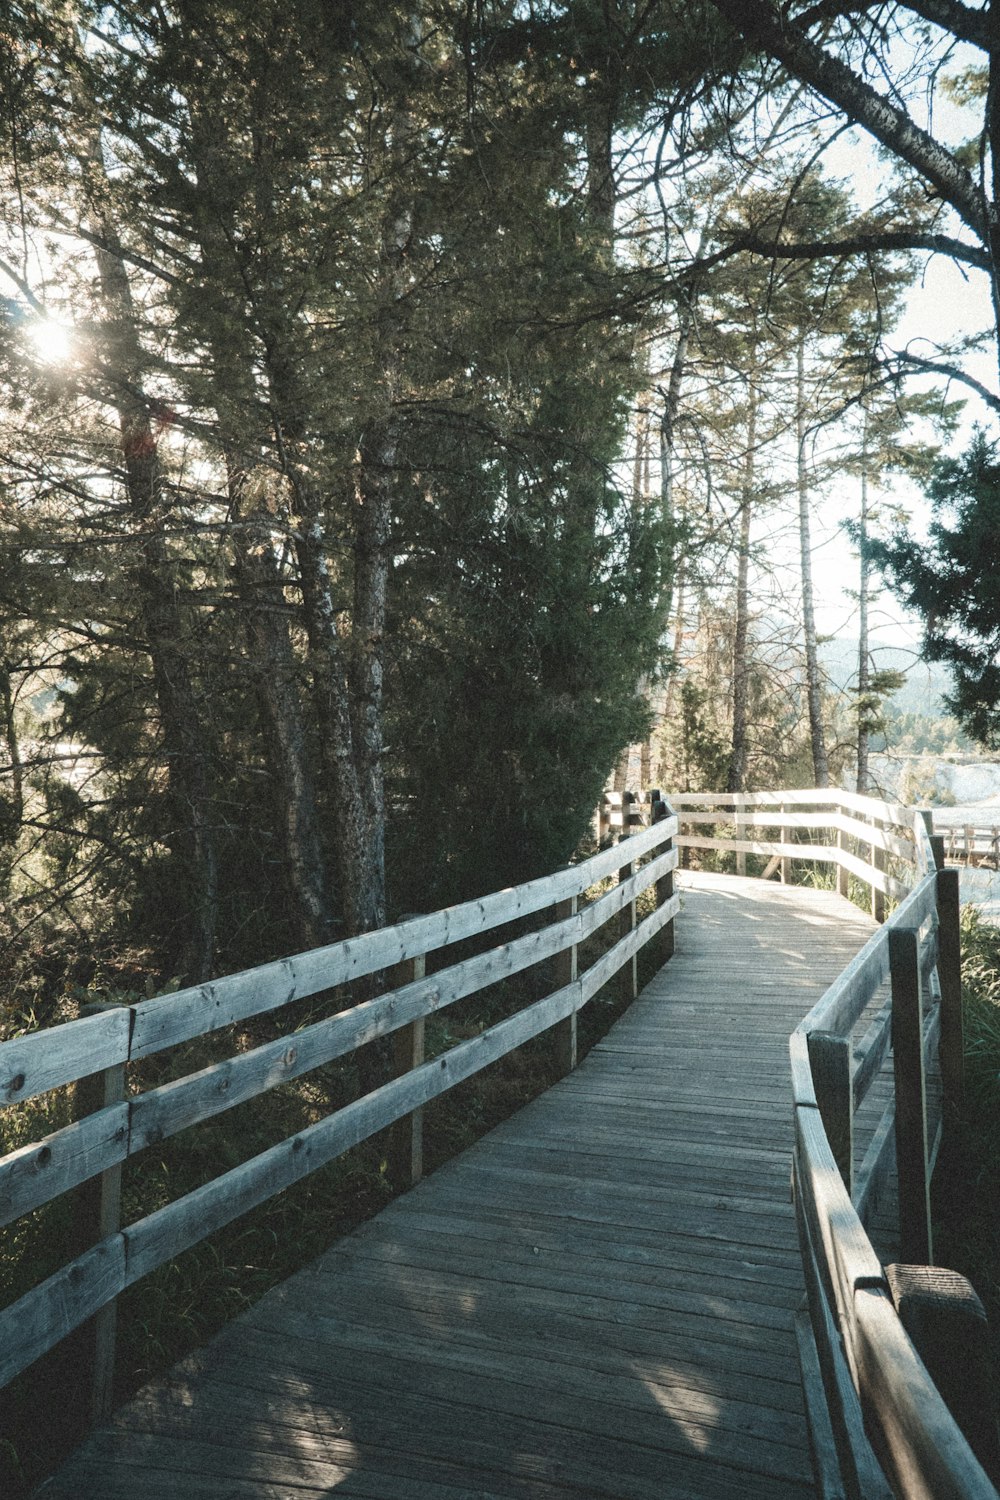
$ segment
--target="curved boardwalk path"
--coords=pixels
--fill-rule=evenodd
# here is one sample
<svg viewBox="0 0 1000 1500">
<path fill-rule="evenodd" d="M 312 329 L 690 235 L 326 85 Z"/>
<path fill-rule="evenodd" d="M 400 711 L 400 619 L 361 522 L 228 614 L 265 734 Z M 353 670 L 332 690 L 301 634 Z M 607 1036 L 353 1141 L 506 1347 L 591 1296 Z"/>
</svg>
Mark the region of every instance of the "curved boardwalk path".
<svg viewBox="0 0 1000 1500">
<path fill-rule="evenodd" d="M 366 1496 L 376 1500 L 584 1500 L 804 1500 L 813 1493 L 792 1323 L 802 1290 L 789 1188 L 790 1108 L 787 1035 L 871 931 L 871 921 L 836 895 L 727 877 L 683 876 L 676 956 L 578 1070 L 242 1316 L 166 1381 L 142 1392 L 42 1490 L 49 1500 L 311 1500 Z"/>
</svg>

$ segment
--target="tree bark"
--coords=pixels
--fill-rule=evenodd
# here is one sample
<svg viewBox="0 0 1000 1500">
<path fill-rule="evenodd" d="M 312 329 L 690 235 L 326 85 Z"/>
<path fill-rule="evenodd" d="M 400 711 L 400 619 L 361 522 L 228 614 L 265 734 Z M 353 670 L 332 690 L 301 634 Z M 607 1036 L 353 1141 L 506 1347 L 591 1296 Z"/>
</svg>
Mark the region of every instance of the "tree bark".
<svg viewBox="0 0 1000 1500">
<path fill-rule="evenodd" d="M 684 638 L 685 614 L 687 603 L 685 595 L 686 578 L 683 559 L 678 567 L 675 583 L 674 596 L 674 624 L 672 654 L 674 670 L 670 674 L 667 681 L 663 707 L 663 720 L 669 722 L 676 708 L 676 685 L 678 681 L 681 656 Z"/>
<path fill-rule="evenodd" d="M 24 785 L 24 770 L 21 753 L 9 662 L 0 662 L 0 711 L 3 721 L 3 742 L 5 746 L 9 770 L 9 793 L 0 794 L 0 892 L 6 900 L 10 890 L 11 876 L 25 811 Z"/>
<path fill-rule="evenodd" d="M 274 553 L 271 513 L 284 509 L 276 496 L 256 496 L 253 478 L 280 485 L 279 471 L 264 462 L 266 432 L 254 350 L 245 312 L 245 284 L 234 237 L 227 234 L 224 221 L 225 187 L 230 145 L 218 126 L 193 103 L 190 108 L 192 150 L 199 183 L 194 224 L 212 310 L 206 338 L 212 361 L 212 390 L 229 493 L 234 572 L 240 597 L 251 675 L 265 730 L 265 755 L 273 782 L 283 858 L 301 941 L 306 948 L 321 945 L 332 937 L 334 905 L 317 810 L 317 774 L 299 683 L 302 665 L 292 640 L 286 594 Z"/>
<path fill-rule="evenodd" d="M 375 287 L 375 373 L 373 409 L 359 437 L 355 492 L 353 610 L 348 670 L 350 719 L 355 774 L 367 846 L 362 877 L 357 892 L 359 930 L 382 925 L 386 919 L 385 856 L 385 790 L 383 722 L 386 617 L 391 564 L 391 536 L 398 481 L 402 421 L 399 405 L 403 387 L 406 301 L 410 286 L 409 256 L 414 229 L 414 190 L 408 179 L 408 161 L 419 127 L 408 100 L 403 99 L 393 111 L 387 144 L 387 167 L 391 185 L 382 221 L 380 255 Z M 421 22 L 415 14 L 409 18 L 410 67 L 415 91 L 423 66 L 420 60 Z"/>
<path fill-rule="evenodd" d="M 805 371 L 805 334 L 801 333 L 797 341 L 796 358 L 796 404 L 797 482 L 802 605 L 808 711 L 815 787 L 826 788 L 829 784 L 829 768 L 822 714 L 822 684 L 819 666 L 813 580 L 807 451 L 808 435 Z"/>
<path fill-rule="evenodd" d="M 388 596 L 391 528 L 399 435 L 399 425 L 390 412 L 371 424 L 361 439 L 355 518 L 354 600 L 351 647 L 352 721 L 357 781 L 364 813 L 368 842 L 367 877 L 360 917 L 364 928 L 383 925 L 385 918 L 385 874 L 384 859 L 385 801 L 383 745 L 383 710 L 386 612 Z M 383 373 L 391 392 L 395 395 L 395 351 L 387 348 L 382 354 Z"/>
<path fill-rule="evenodd" d="M 756 456 L 757 393 L 750 384 L 747 432 L 747 445 L 739 511 L 738 561 L 733 648 L 732 701 L 732 745 L 726 789 L 730 792 L 745 791 L 748 759 L 749 667 L 749 564 Z"/>
<path fill-rule="evenodd" d="M 252 679 L 260 706 L 265 734 L 265 752 L 275 789 L 282 849 L 301 942 L 308 948 L 329 942 L 333 934 L 333 906 L 317 812 L 313 759 L 298 683 L 301 666 L 292 641 L 287 618 L 288 604 L 274 554 L 268 513 L 261 513 L 248 497 L 250 470 L 246 455 L 230 443 L 226 445 L 226 463 L 231 509 L 234 570 L 240 595 L 242 619 Z"/>
<path fill-rule="evenodd" d="M 198 983 L 212 972 L 218 904 L 218 867 L 205 727 L 184 644 L 186 630 L 170 575 L 171 564 L 163 526 L 169 507 L 149 401 L 144 392 L 145 362 L 121 239 L 110 205 L 100 128 L 85 123 L 78 157 L 84 189 L 87 222 L 93 239 L 105 325 L 102 331 L 105 364 L 114 381 L 111 399 L 117 412 L 127 500 L 139 554 L 136 576 L 145 644 L 150 660 L 163 740 L 172 824 L 165 841 L 190 873 L 191 900 L 178 925 L 186 934 L 175 965 L 187 980 Z M 73 87 L 82 120 L 93 120 L 94 107 L 78 74 Z"/>
<path fill-rule="evenodd" d="M 861 492 L 859 530 L 860 560 L 859 569 L 859 635 L 857 701 L 857 766 L 856 791 L 863 795 L 868 793 L 870 786 L 869 763 L 870 729 L 870 689 L 869 616 L 870 567 L 867 554 L 869 511 L 868 501 L 867 442 L 868 433 L 867 416 L 865 412 L 862 445 Z"/>
<path fill-rule="evenodd" d="M 990 144 L 990 185 L 992 196 L 985 204 L 987 227 L 987 245 L 991 266 L 991 286 L 994 316 L 997 332 L 997 358 L 1000 363 L 1000 4 L 992 0 L 984 18 L 988 33 L 989 79 L 987 102 L 986 134 Z"/>
<path fill-rule="evenodd" d="M 695 315 L 695 291 L 691 287 L 679 305 L 678 335 L 666 390 L 661 389 L 663 404 L 659 430 L 660 450 L 661 505 L 663 517 L 672 541 L 675 533 L 674 462 L 676 447 L 676 435 L 688 349 Z M 670 614 L 676 571 L 676 555 L 672 553 L 665 603 L 665 616 Z"/>
<path fill-rule="evenodd" d="M 358 762 L 357 743 L 345 649 L 339 633 L 321 504 L 309 482 L 306 464 L 296 458 L 294 444 L 284 453 L 301 523 L 295 543 L 303 600 L 303 613 L 308 645 L 307 661 L 321 744 L 321 752 L 333 802 L 333 822 L 337 843 L 336 854 L 343 919 L 348 936 L 385 925 L 384 804 L 380 795 L 366 797 Z M 371 708 L 379 734 L 369 765 L 371 781 L 379 794 L 382 786 L 381 698 Z"/>
</svg>

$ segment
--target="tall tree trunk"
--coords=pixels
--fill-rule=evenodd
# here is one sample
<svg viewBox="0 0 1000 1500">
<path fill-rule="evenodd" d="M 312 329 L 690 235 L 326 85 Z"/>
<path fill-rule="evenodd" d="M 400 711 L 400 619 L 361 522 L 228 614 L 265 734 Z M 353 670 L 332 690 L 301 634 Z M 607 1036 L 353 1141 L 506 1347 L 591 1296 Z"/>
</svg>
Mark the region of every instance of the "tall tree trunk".
<svg viewBox="0 0 1000 1500">
<path fill-rule="evenodd" d="M 280 266 L 281 244 L 270 245 L 248 272 L 235 238 L 227 235 L 218 202 L 225 203 L 226 161 L 244 148 L 221 135 L 208 100 L 192 110 L 192 137 L 204 202 L 198 229 L 204 261 L 217 272 L 221 314 L 229 297 L 234 311 L 220 319 L 222 326 L 243 331 L 237 356 L 217 342 L 215 349 L 217 404 L 233 414 L 231 450 L 244 470 L 267 445 L 289 487 L 288 509 L 297 519 L 292 531 L 306 641 L 305 662 L 295 659 L 284 608 L 267 610 L 251 626 L 274 669 L 259 679 L 276 781 L 283 794 L 287 862 L 305 923 L 330 920 L 329 880 L 314 816 L 320 765 L 328 795 L 343 924 L 348 935 L 385 924 L 384 805 L 381 726 L 385 612 L 389 561 L 389 529 L 398 437 L 396 409 L 399 339 L 394 317 L 413 223 L 393 200 L 386 211 L 386 241 L 395 233 L 393 265 L 380 267 L 376 296 L 381 299 L 379 334 L 383 371 L 376 393 L 376 412 L 361 436 L 355 530 L 354 613 L 350 640 L 341 637 L 329 566 L 324 501 L 310 416 L 314 406 L 304 372 L 306 327 L 289 310 L 286 287 L 268 269 Z M 257 209 L 262 225 L 276 218 L 274 175 L 265 120 L 260 127 L 254 170 Z M 261 563 L 244 554 L 239 564 L 249 598 L 263 598 L 281 583 L 259 577 Z M 309 685 L 320 759 L 315 763 L 294 678 L 300 668 Z M 253 328 L 265 350 L 262 390 L 245 311 L 247 274 L 251 276 Z M 272 430 L 246 433 L 247 412 L 259 412 L 267 402 Z M 229 486 L 241 514 L 240 486 Z"/>
<path fill-rule="evenodd" d="M 758 396 L 751 379 L 747 431 L 747 443 L 739 513 L 740 522 L 733 650 L 732 695 L 732 745 L 727 782 L 727 792 L 745 791 L 748 758 L 749 667 L 749 567 L 756 459 L 757 406 Z"/>
<path fill-rule="evenodd" d="M 300 667 L 287 622 L 287 600 L 273 550 L 270 514 L 253 499 L 247 456 L 230 441 L 225 450 L 231 510 L 234 569 L 241 602 L 242 622 L 248 649 L 250 673 L 260 707 L 265 736 L 265 754 L 273 781 L 283 856 L 302 945 L 313 948 L 329 941 L 333 933 L 333 904 L 316 806 L 315 770 L 298 682 Z"/>
<path fill-rule="evenodd" d="M 1 784 L 5 787 L 0 797 L 0 894 L 5 900 L 9 893 L 12 872 L 25 811 L 24 776 L 10 667 L 9 663 L 0 661 L 0 714 L 2 718 L 2 738 L 6 751 L 7 766 Z"/>
<path fill-rule="evenodd" d="M 357 781 L 364 812 L 368 846 L 365 887 L 359 893 L 359 931 L 385 923 L 385 796 L 383 746 L 383 708 L 386 612 L 387 608 L 394 487 L 396 482 L 399 424 L 390 410 L 367 427 L 360 444 L 355 515 L 354 599 L 350 662 L 352 724 Z M 390 401 L 396 399 L 395 354 L 384 348 L 381 362 Z"/>
<path fill-rule="evenodd" d="M 171 578 L 171 562 L 163 528 L 169 509 L 149 398 L 144 393 L 146 367 L 122 244 L 111 208 L 100 128 L 84 124 L 79 158 L 89 231 L 93 235 L 103 316 L 102 354 L 113 383 L 112 401 L 117 412 L 129 512 L 139 552 L 136 573 L 144 638 L 151 665 L 166 763 L 171 825 L 165 840 L 189 875 L 178 887 L 190 890 L 190 900 L 176 925 L 185 934 L 174 964 L 189 981 L 201 981 L 210 975 L 214 955 L 218 902 L 218 867 L 208 759 L 208 739 L 185 647 L 186 627 Z M 82 120 L 92 120 L 96 111 L 78 74 L 74 91 Z"/>
<path fill-rule="evenodd" d="M 295 540 L 308 649 L 307 662 L 324 766 L 332 799 L 341 905 L 346 932 L 351 935 L 380 926 L 385 923 L 384 818 L 381 752 L 381 699 L 370 705 L 379 737 L 367 764 L 369 783 L 367 795 L 357 757 L 357 741 L 345 649 L 338 630 L 337 613 L 329 567 L 322 506 L 309 481 L 308 465 L 292 443 L 284 449 L 283 459 L 295 496 L 296 513 L 303 519 Z"/>
<path fill-rule="evenodd" d="M 206 340 L 212 358 L 212 394 L 227 477 L 234 565 L 252 678 L 264 729 L 264 749 L 274 789 L 279 836 L 300 939 L 307 948 L 329 942 L 333 931 L 334 903 L 317 811 L 317 769 L 299 684 L 302 667 L 289 628 L 287 598 L 274 553 L 271 516 L 284 507 L 275 494 L 257 493 L 281 482 L 273 467 L 263 462 L 266 433 L 262 419 L 257 354 L 246 318 L 246 286 L 236 238 L 227 233 L 225 211 L 230 143 L 218 124 L 191 105 L 191 135 L 199 189 L 194 223 L 211 309 Z M 258 204 L 266 219 L 266 203 Z"/>
<path fill-rule="evenodd" d="M 990 263 L 990 281 L 995 326 L 997 330 L 996 359 L 1000 368 L 1000 4 L 993 0 L 988 7 L 989 69 L 989 85 L 986 98 L 986 128 L 990 144 L 990 177 L 991 197 L 985 202 L 986 234 Z"/>
<path fill-rule="evenodd" d="M 635 431 L 635 449 L 632 468 L 631 510 L 638 530 L 639 515 L 648 503 L 648 492 L 645 484 L 649 470 L 649 451 L 650 417 L 648 405 L 640 405 L 637 411 Z M 648 736 L 638 747 L 633 745 L 623 747 L 615 768 L 613 787 L 616 792 L 623 792 L 627 789 L 630 770 L 636 749 L 639 753 L 639 791 L 649 786 L 649 772 L 651 761 L 651 744 Z M 648 674 L 642 674 L 635 691 L 647 701 L 652 711 L 652 683 Z"/>
<path fill-rule="evenodd" d="M 695 289 L 689 289 L 688 294 L 680 301 L 678 335 L 666 390 L 659 388 L 663 406 L 659 425 L 661 509 L 670 545 L 673 549 L 677 530 L 676 523 L 674 487 L 674 466 L 676 446 L 676 432 L 689 344 L 694 320 Z M 675 581 L 676 559 L 673 550 L 666 587 L 665 614 L 669 615 L 672 605 L 672 595 Z"/>
<path fill-rule="evenodd" d="M 692 285 L 678 303 L 678 333 L 667 386 L 657 388 L 663 403 L 659 426 L 660 501 L 670 554 L 664 594 L 664 617 L 668 622 L 676 600 L 676 613 L 671 667 L 662 700 L 661 720 L 668 720 L 674 711 L 675 691 L 683 630 L 684 598 L 684 557 L 678 553 L 676 542 L 679 532 L 676 510 L 675 479 L 676 436 L 688 350 L 695 317 L 696 290 Z M 703 232 L 699 244 L 699 253 L 705 237 Z"/>
<path fill-rule="evenodd" d="M 867 794 L 870 787 L 869 760 L 871 710 L 870 696 L 869 601 L 870 586 L 867 547 L 869 515 L 867 463 L 868 419 L 865 411 L 862 444 L 861 488 L 859 533 L 860 553 L 859 576 L 859 629 L 857 706 L 857 768 L 856 789 L 859 794 Z"/>
<path fill-rule="evenodd" d="M 672 647 L 673 668 L 667 680 L 663 709 L 663 719 L 669 721 L 675 710 L 677 682 L 683 645 L 686 607 L 686 576 L 683 559 L 678 566 L 675 583 L 674 598 L 674 627 Z"/>
<path fill-rule="evenodd" d="M 349 658 L 350 714 L 355 774 L 363 812 L 367 851 L 357 895 L 359 929 L 380 926 L 386 921 L 385 856 L 385 794 L 383 718 L 386 619 L 391 561 L 391 533 L 398 481 L 406 314 L 405 303 L 410 287 L 409 256 L 414 227 L 414 189 L 409 180 L 409 160 L 420 126 L 406 97 L 394 108 L 386 147 L 390 189 L 382 223 L 380 257 L 376 278 L 374 407 L 359 437 L 354 513 L 354 583 L 351 640 Z M 416 12 L 409 17 L 410 71 L 415 92 L 421 69 L 422 22 Z"/>
<path fill-rule="evenodd" d="M 807 695 L 811 748 L 815 786 L 821 788 L 829 786 L 829 768 L 822 714 L 822 684 L 819 666 L 813 583 L 809 493 L 809 473 L 807 457 L 808 431 L 806 402 L 805 361 L 805 333 L 798 338 L 796 356 L 797 391 L 796 408 L 798 512 L 802 603 Z"/>
<path fill-rule="evenodd" d="M 349 660 L 355 641 L 356 619 L 349 644 L 342 639 L 337 622 L 337 606 L 330 572 L 323 499 L 313 480 L 315 465 L 303 424 L 308 405 L 295 374 L 281 313 L 268 315 L 266 371 L 275 445 L 280 469 L 290 489 L 292 513 L 298 518 L 293 539 L 306 641 L 305 671 L 318 734 L 319 760 L 330 803 L 341 914 L 345 933 L 350 936 L 385 924 L 384 821 L 381 750 L 381 632 L 385 606 L 384 588 L 376 609 L 365 609 L 377 662 L 367 662 L 367 674 L 377 676 L 378 695 L 359 716 L 352 701 L 358 675 Z M 279 612 L 272 610 L 273 654 L 292 653 L 287 625 Z M 378 735 L 367 759 L 357 753 L 359 720 L 374 725 Z M 308 791 L 306 758 L 299 769 L 286 765 L 285 785 Z M 319 863 L 323 854 L 316 834 L 313 852 L 314 886 L 326 889 L 327 877 Z M 275 740 L 286 755 L 306 743 L 303 732 Z M 298 697 L 288 700 L 288 712 L 302 713 Z M 306 910 L 315 904 L 303 890 Z M 305 832 L 305 819 L 296 818 L 296 826 Z M 355 584 L 355 599 L 365 592 Z M 315 780 L 316 767 L 307 772 Z"/>
<path fill-rule="evenodd" d="M 9 810 L 4 812 L 3 821 L 9 823 L 17 831 L 23 819 L 25 803 L 24 792 L 24 769 L 21 755 L 11 672 L 8 662 L 0 662 L 0 712 L 2 716 L 3 741 L 6 748 L 10 779 L 10 795 L 3 798 Z"/>
</svg>

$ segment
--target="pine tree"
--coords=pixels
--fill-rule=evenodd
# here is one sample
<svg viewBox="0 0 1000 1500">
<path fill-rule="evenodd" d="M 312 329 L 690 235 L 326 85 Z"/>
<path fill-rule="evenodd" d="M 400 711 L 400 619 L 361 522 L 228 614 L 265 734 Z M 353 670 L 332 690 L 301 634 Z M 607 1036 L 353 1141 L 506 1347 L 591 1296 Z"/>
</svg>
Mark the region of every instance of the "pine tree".
<svg viewBox="0 0 1000 1500">
<path fill-rule="evenodd" d="M 871 557 L 886 571 L 903 600 L 925 618 L 923 649 L 927 659 L 951 666 L 955 688 L 945 701 L 964 729 L 975 739 L 991 749 L 1000 744 L 1000 614 L 992 581 L 1000 538 L 1000 456 L 994 443 L 979 429 L 965 454 L 942 460 L 935 466 L 926 490 L 936 510 L 928 545 L 919 543 L 897 527 L 890 539 L 869 541 Z"/>
</svg>

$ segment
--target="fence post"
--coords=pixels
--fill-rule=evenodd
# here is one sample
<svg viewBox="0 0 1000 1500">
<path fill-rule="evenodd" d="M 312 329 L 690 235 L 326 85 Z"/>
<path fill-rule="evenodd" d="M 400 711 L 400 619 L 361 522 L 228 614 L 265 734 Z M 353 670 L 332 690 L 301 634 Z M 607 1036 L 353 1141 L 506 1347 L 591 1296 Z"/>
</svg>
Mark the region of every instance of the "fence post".
<svg viewBox="0 0 1000 1500">
<path fill-rule="evenodd" d="M 900 1260 L 925 1265 L 933 1262 L 928 1161 L 926 1094 L 923 1046 L 923 1011 L 921 991 L 918 932 L 911 928 L 893 928 L 889 934 L 889 946 L 892 1004 L 892 1039 L 895 1081 L 895 1126 L 900 1228 Z"/>
<path fill-rule="evenodd" d="M 739 843 L 743 840 L 746 830 L 741 820 L 745 810 L 745 798 L 743 794 L 737 792 L 734 805 L 735 842 Z M 736 874 L 745 878 L 747 871 L 747 861 L 745 851 L 737 850 L 735 856 Z"/>
<path fill-rule="evenodd" d="M 638 993 L 638 954 L 633 954 L 631 958 L 623 967 L 626 998 L 636 999 Z M 623 908 L 620 914 L 619 932 L 621 937 L 625 937 L 637 927 L 637 903 L 634 895 Z M 630 878 L 636 871 L 637 867 L 633 861 L 620 866 L 618 879 L 620 884 Z"/>
<path fill-rule="evenodd" d="M 807 1035 L 810 1066 L 818 1105 L 825 1132 L 842 1178 L 849 1194 L 853 1194 L 853 1086 L 851 1064 L 851 1046 L 849 1038 L 825 1031 L 814 1031 Z"/>
<path fill-rule="evenodd" d="M 837 871 L 837 890 L 839 895 L 845 898 L 849 898 L 849 872 L 838 860 Z M 843 853 L 848 851 L 848 835 L 841 826 L 837 826 L 836 846 L 839 854 Z M 843 817 L 844 813 L 843 805 L 838 804 L 837 811 L 839 818 Z"/>
<path fill-rule="evenodd" d="M 604 794 L 601 811 L 602 824 L 600 844 L 602 848 L 609 844 L 613 841 L 616 830 L 620 830 L 623 826 L 623 794 L 615 791 L 609 791 Z"/>
<path fill-rule="evenodd" d="M 671 918 L 660 930 L 660 955 L 662 963 L 666 963 L 675 953 L 675 919 Z M 672 869 L 656 881 L 657 906 L 661 906 L 674 896 L 674 877 Z M 652 805 L 652 817 L 654 823 L 670 817 L 671 811 L 668 804 L 661 797 Z M 669 852 L 674 846 L 674 841 L 672 837 L 662 845 L 658 853 Z"/>
<path fill-rule="evenodd" d="M 941 1029 L 939 1053 L 940 1057 L 944 1106 L 946 1111 L 953 1114 L 961 1108 L 964 1089 L 964 1032 L 961 985 L 960 916 L 960 872 L 956 869 L 938 868 L 936 876 L 937 887 L 938 933 L 938 971 L 941 993 Z"/>
<path fill-rule="evenodd" d="M 80 1332 L 80 1347 L 90 1366 L 89 1414 L 91 1425 L 104 1421 L 112 1412 L 117 1328 L 117 1299 L 113 1298 L 91 1318 Z M 122 1167 L 120 1162 L 82 1184 L 76 1193 L 76 1213 L 81 1249 L 87 1249 L 121 1230 L 121 1201 Z M 123 1102 L 126 1097 L 126 1064 L 120 1063 L 78 1080 L 74 1092 L 74 1115 L 79 1120 L 109 1106 Z M 79 1009 L 81 1018 L 119 1007 L 120 1002 L 86 1004 Z"/>
<path fill-rule="evenodd" d="M 419 1107 L 396 1122 L 390 1140 L 393 1179 L 402 1186 L 414 1186 L 423 1175 L 423 1108 Z M 393 1033 L 393 1075 L 399 1077 L 421 1065 L 425 1054 L 425 1017 L 419 1017 Z M 393 979 L 397 986 L 424 978 L 426 973 L 426 954 L 420 954 L 397 966 Z"/>
<path fill-rule="evenodd" d="M 921 1360 L 983 1467 L 995 1481 L 1000 1467 L 994 1381 L 987 1314 L 974 1288 L 960 1273 L 937 1267 L 891 1264 L 886 1267 L 886 1277 L 896 1311 Z"/>
<path fill-rule="evenodd" d="M 782 884 L 789 884 L 791 880 L 791 870 L 792 862 L 790 858 L 782 856 L 780 862 L 780 880 Z M 787 825 L 783 820 L 779 826 L 779 841 L 782 845 L 787 842 L 789 829 Z M 780 804 L 779 811 L 783 816 L 789 810 L 786 804 Z"/>
<path fill-rule="evenodd" d="M 555 1064 L 559 1077 L 569 1073 L 577 1066 L 577 1012 L 574 1008 L 572 1014 L 556 1024 L 553 1030 Z M 555 956 L 555 989 L 560 990 L 578 979 L 578 946 L 574 943 Z M 565 901 L 557 903 L 555 909 L 555 921 L 561 921 L 578 914 L 578 896 L 574 895 Z"/>
<path fill-rule="evenodd" d="M 874 840 L 874 835 L 878 828 L 877 818 L 872 816 L 873 839 L 870 846 L 870 862 L 873 873 L 877 872 L 882 873 L 886 866 L 885 851 L 877 846 Z M 886 902 L 884 892 L 877 888 L 873 880 L 871 891 L 871 909 L 874 920 L 879 923 L 884 923 L 886 915 Z"/>
</svg>

